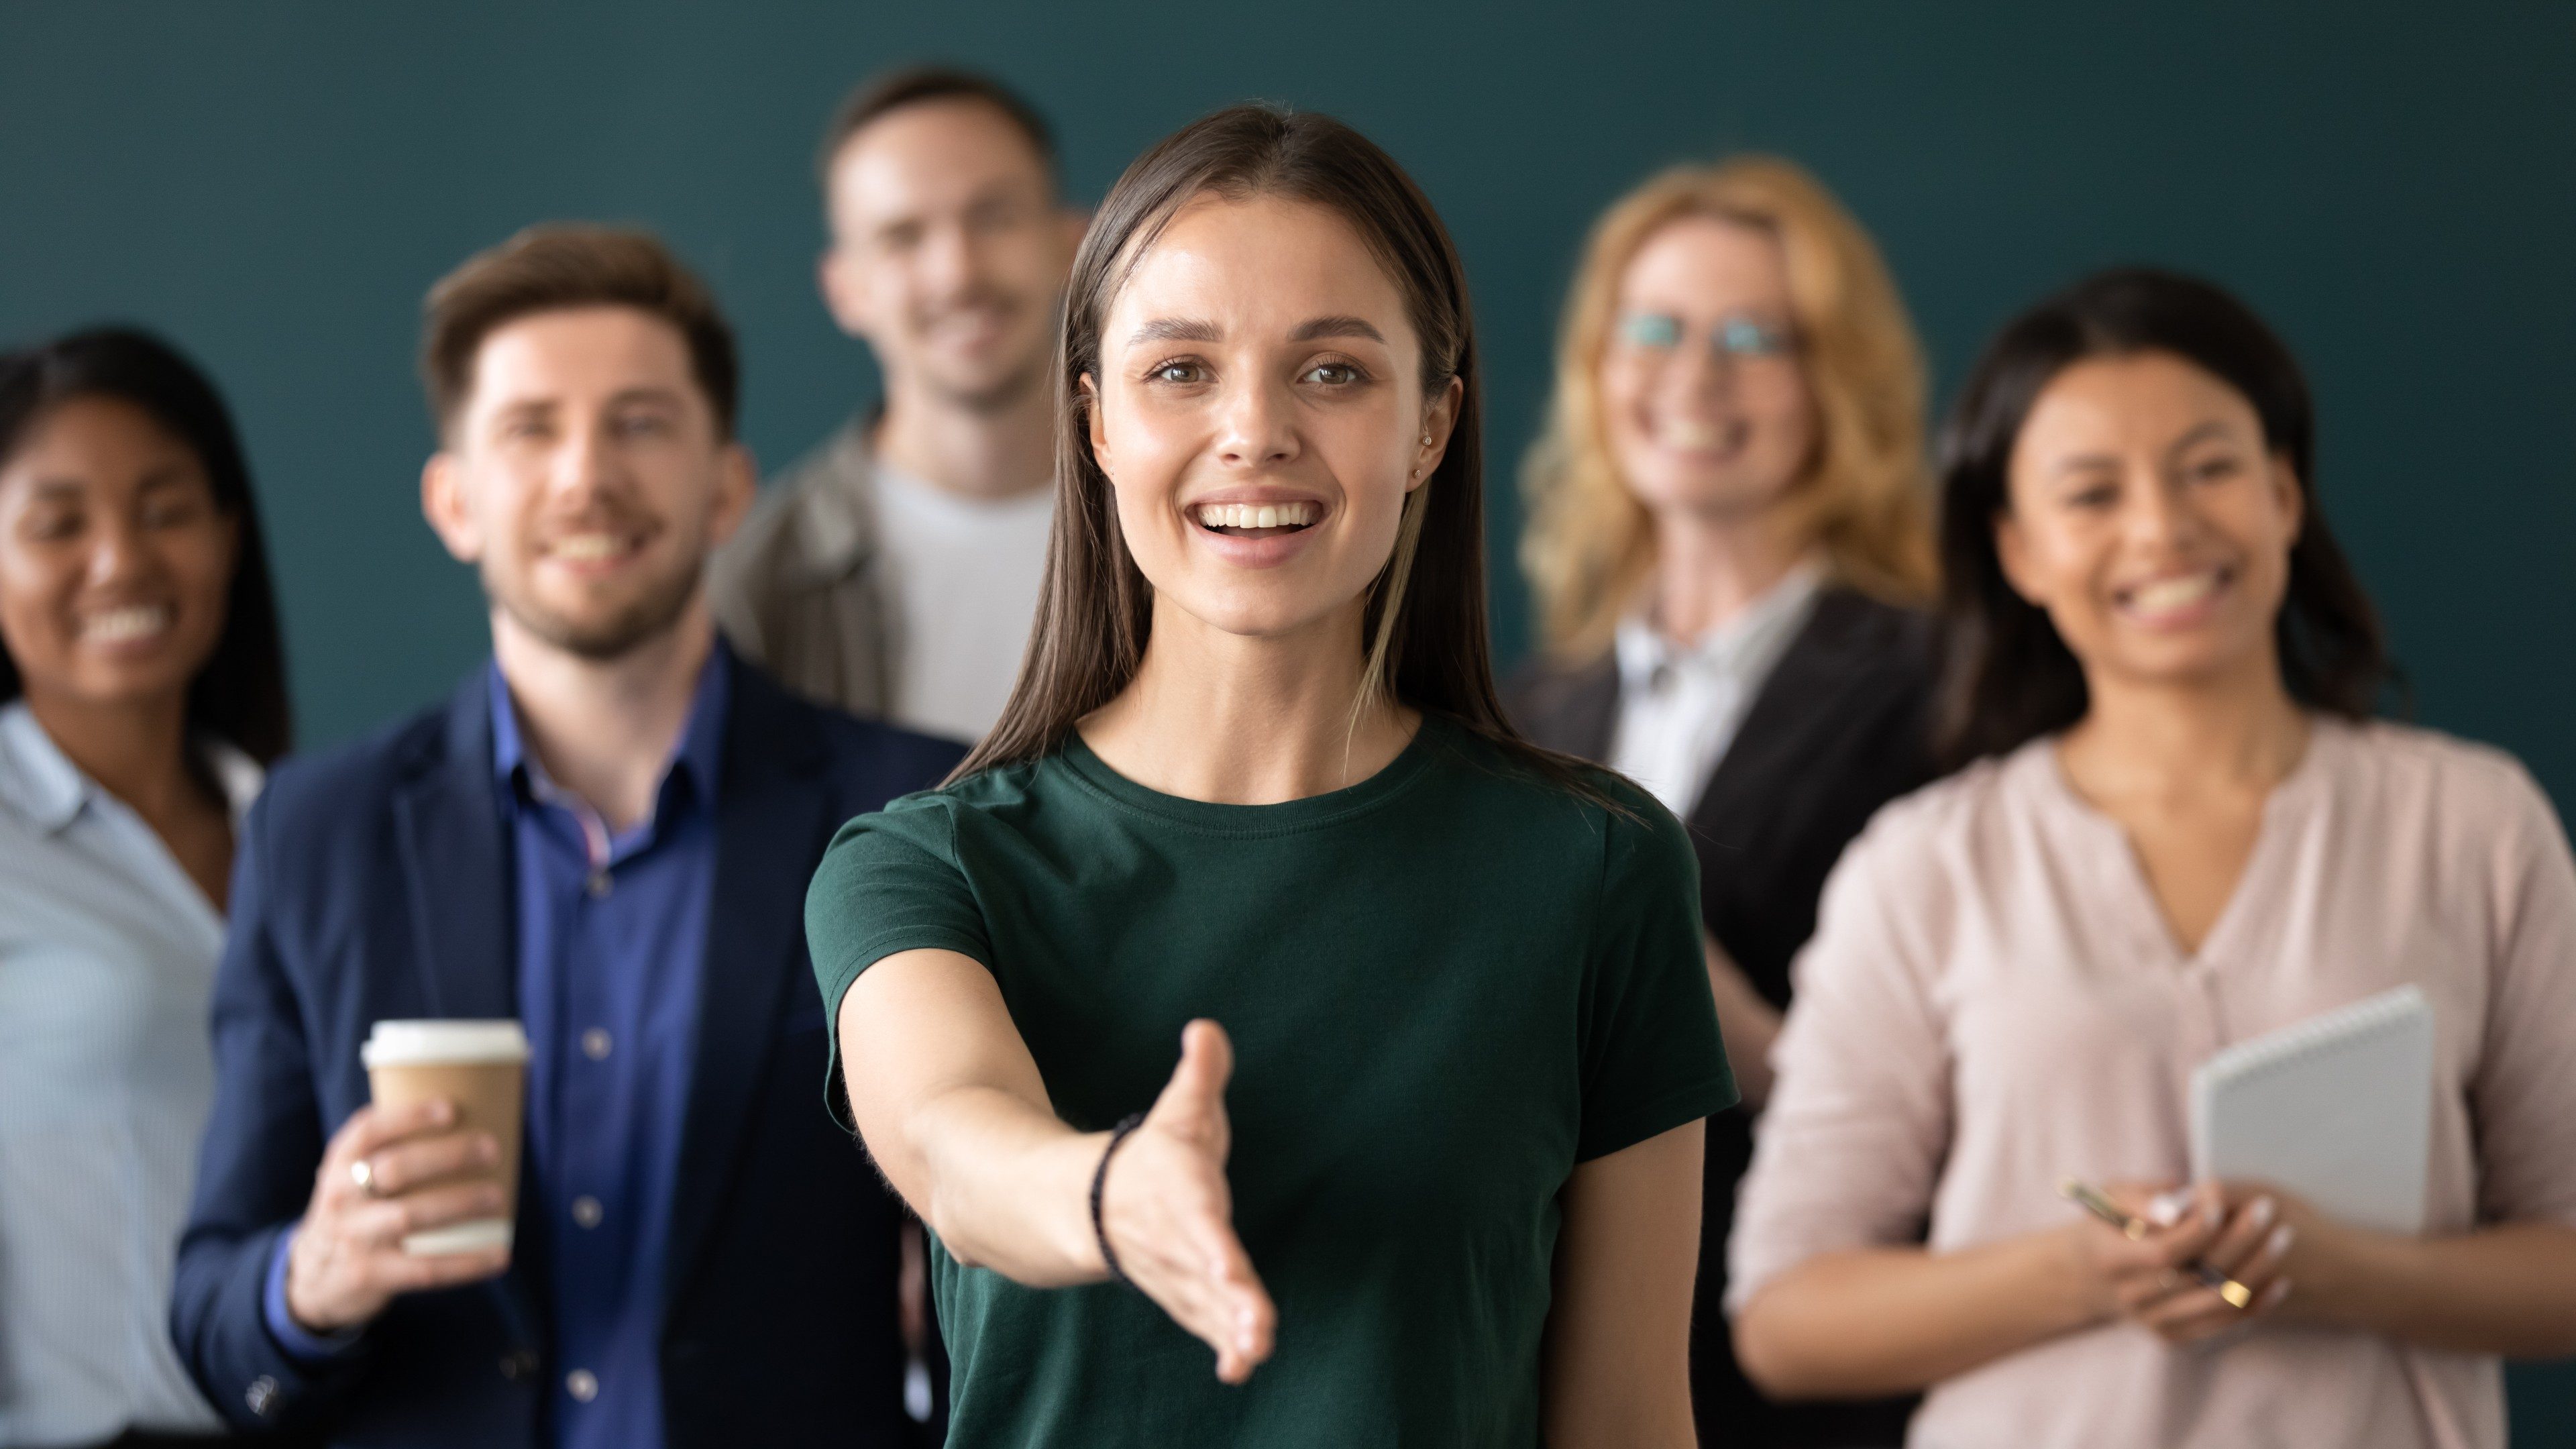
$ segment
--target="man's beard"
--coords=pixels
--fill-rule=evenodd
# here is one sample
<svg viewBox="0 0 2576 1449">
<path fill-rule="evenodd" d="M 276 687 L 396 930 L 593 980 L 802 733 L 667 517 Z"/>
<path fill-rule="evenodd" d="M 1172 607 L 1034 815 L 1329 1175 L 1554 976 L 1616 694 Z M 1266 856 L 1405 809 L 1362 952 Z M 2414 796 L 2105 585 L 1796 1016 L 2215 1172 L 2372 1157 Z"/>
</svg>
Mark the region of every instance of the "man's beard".
<svg viewBox="0 0 2576 1449">
<path fill-rule="evenodd" d="M 993 416 L 1010 410 L 1046 381 L 1047 369 L 1046 348 L 1039 348 L 1038 354 L 1021 367 L 1000 378 L 977 385 L 952 385 L 948 380 L 934 376 L 926 379 L 943 400 L 951 405 L 980 416 Z"/>
<path fill-rule="evenodd" d="M 924 369 L 920 379 L 946 403 L 972 413 L 988 416 L 1008 411 L 1046 383 L 1060 321 L 1062 300 L 1059 296 L 1046 310 L 1051 325 L 1041 329 L 1026 354 L 1000 375 L 968 382 L 941 375 L 939 369 Z M 1007 299 L 1000 293 L 981 289 L 946 305 L 941 312 Z M 935 318 L 924 318 L 919 325 L 925 330 L 935 324 Z"/>
<path fill-rule="evenodd" d="M 643 594 L 604 619 L 594 621 L 570 619 L 519 594 L 487 561 L 480 572 L 486 598 L 535 638 L 592 663 L 621 659 L 638 647 L 663 637 L 675 626 L 698 591 L 704 568 L 704 550 L 692 548 L 683 552 L 681 564 L 666 577 L 653 581 Z"/>
</svg>

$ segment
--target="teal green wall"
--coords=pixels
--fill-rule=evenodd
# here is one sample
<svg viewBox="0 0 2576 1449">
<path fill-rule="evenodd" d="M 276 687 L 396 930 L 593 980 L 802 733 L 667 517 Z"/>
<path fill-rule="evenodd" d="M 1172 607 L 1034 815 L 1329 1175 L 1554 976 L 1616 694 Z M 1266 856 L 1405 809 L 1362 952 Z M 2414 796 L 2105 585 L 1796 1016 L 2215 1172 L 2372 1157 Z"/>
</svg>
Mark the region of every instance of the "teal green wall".
<svg viewBox="0 0 2576 1449">
<path fill-rule="evenodd" d="M 2139 258 L 2208 272 L 2253 299 L 2307 359 L 2322 403 L 2324 502 L 2386 614 L 2425 721 L 2515 750 L 2568 809 L 2576 785 L 2576 7 L 2320 6 L 1570 5 L 1553 15 L 1498 4 L 1224 7 L 1016 5 L 121 3 L 0 1 L 0 339 L 116 315 L 164 328 L 216 370 L 244 420 L 282 578 L 298 702 L 308 741 L 328 742 L 425 701 L 469 666 L 484 646 L 476 592 L 419 523 L 413 490 L 428 438 L 409 361 L 422 288 L 464 254 L 540 217 L 628 218 L 660 228 L 713 279 L 745 336 L 749 441 L 780 463 L 868 397 L 871 373 L 812 298 L 814 131 L 844 88 L 877 65 L 936 55 L 993 69 L 1059 120 L 1074 189 L 1091 200 L 1140 147 L 1202 110 L 1254 95 L 1340 113 L 1395 151 L 1439 203 L 1466 252 L 1481 314 L 1498 485 L 1532 431 L 1557 296 L 1587 218 L 1655 164 L 1736 145 L 1777 149 L 1812 165 L 1880 235 L 1948 386 L 2006 311 L 2090 267 Z M 2521 1443 L 2576 1443 L 2576 1374 L 2523 1378 Z M 1504 567 L 1496 607 L 1506 651 L 1525 646 L 1520 588 Z M 1496 487 L 1498 560 L 1515 512 Z"/>
</svg>

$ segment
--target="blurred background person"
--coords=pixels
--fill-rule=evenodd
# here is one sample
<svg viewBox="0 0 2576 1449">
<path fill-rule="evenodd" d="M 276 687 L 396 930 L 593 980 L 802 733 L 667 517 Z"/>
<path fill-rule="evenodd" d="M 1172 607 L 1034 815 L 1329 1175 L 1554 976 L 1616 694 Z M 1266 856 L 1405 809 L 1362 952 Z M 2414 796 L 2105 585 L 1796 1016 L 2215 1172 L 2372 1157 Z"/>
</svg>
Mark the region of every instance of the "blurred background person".
<svg viewBox="0 0 2576 1449">
<path fill-rule="evenodd" d="M 1883 812 L 1837 870 L 1800 975 L 1734 1243 L 1739 1350 L 1756 1379 L 1780 1393 L 1829 1396 L 1932 1386 L 1912 1430 L 1918 1445 L 2205 1446 L 2293 1443 L 2372 1449 L 2499 1449 L 2506 1441 L 2499 1357 L 2576 1350 L 2576 875 L 2562 828 L 2532 779 L 2502 752 L 2371 718 L 2388 670 L 2374 613 L 2317 509 L 2313 412 L 2301 369 L 2261 320 L 2206 282 L 2121 270 L 2087 280 L 2007 325 L 1968 378 L 1943 446 L 1944 742 L 1966 771 Z M 2407 1238 L 2350 1226 L 2261 1184 L 2195 1184 L 2136 1242 L 2058 1200 L 2062 1177 L 2108 1182 L 2135 1215 L 2189 1174 L 2182 1084 L 2216 1050 L 2410 982 L 2433 1001 L 2437 1038 L 2425 1235 Z M 2197 1257 L 2254 1291 L 2241 1310 L 2177 1269 Z"/>
<path fill-rule="evenodd" d="M 1811 932 L 1826 872 L 1876 808 L 1930 779 L 1928 604 L 1933 574 L 1923 451 L 1924 365 L 1901 300 L 1872 240 L 1820 184 L 1788 162 L 1753 156 L 1666 171 L 1618 201 L 1596 225 L 1566 304 L 1550 420 L 1525 472 L 1532 513 L 1521 552 L 1542 607 L 1545 653 L 1514 680 L 1509 703 L 1534 742 L 1611 765 L 1648 788 L 1690 827 L 1698 850 L 1709 973 L 1745 1103 L 1710 1122 L 1693 1364 L 1694 1405 L 1707 1443 L 1804 1446 L 1889 1444 L 1901 1436 L 1906 1403 L 1773 1406 L 1737 1370 L 1720 1304 L 1737 1183 L 1751 1157 L 1750 1123 L 1768 1091 L 1768 1052 L 1789 997 L 1789 961 Z"/>
<path fill-rule="evenodd" d="M 752 459 L 735 440 L 739 370 L 732 331 L 702 283 L 649 234 L 550 225 L 468 259 L 429 293 L 422 360 L 440 444 L 421 474 L 422 511 L 451 555 L 480 574 L 493 655 L 443 702 L 345 747 L 280 770 L 246 822 L 234 918 L 212 1008 L 219 1089 L 175 1285 L 171 1329 L 200 1387 L 236 1422 L 349 1444 L 624 1449 L 753 1444 L 911 1445 L 896 1302 L 898 1214 L 893 1198 L 823 1109 L 827 1036 L 799 926 L 804 887 L 838 823 L 942 778 L 959 748 L 801 701 L 722 645 L 705 604 L 703 567 L 752 501 Z M 406 1235 L 501 1213 L 496 1136 L 458 1127 L 450 1102 L 373 1107 L 359 1046 L 378 1020 L 517 1018 L 529 1042 L 523 1167 L 511 1246 L 429 1256 L 404 1251 Z"/>
<path fill-rule="evenodd" d="M 164 342 L 138 331 L 102 328 L 0 357 L 0 945 L 0 1445 L 157 1444 L 217 1433 L 222 1423 L 192 1386 L 166 1332 L 171 1267 L 215 1080 L 205 1025 L 240 817 L 290 735 L 282 646 L 249 473 L 227 409 L 206 377 Z"/>
<path fill-rule="evenodd" d="M 1016 675 L 1036 607 L 1052 504 L 1053 397 L 1048 367 L 1064 285 L 1085 218 L 1063 204 L 1052 132 L 1031 105 L 995 81 L 972 73 L 921 67 L 876 78 L 846 101 L 825 134 L 821 163 L 831 241 L 818 270 L 823 297 L 837 325 L 870 345 L 883 379 L 882 404 L 850 422 L 776 481 L 716 567 L 712 590 L 719 619 L 737 645 L 797 689 L 830 704 L 965 742 L 979 738 L 999 715 Z"/>
</svg>

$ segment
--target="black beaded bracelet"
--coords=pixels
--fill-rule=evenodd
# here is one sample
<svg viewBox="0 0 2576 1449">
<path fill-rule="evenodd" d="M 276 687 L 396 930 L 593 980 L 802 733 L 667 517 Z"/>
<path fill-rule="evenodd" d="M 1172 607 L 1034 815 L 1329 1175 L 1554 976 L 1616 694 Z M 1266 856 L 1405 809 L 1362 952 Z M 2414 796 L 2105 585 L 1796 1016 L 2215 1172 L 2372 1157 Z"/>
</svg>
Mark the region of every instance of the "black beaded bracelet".
<svg viewBox="0 0 2576 1449">
<path fill-rule="evenodd" d="M 1110 1159 L 1121 1143 L 1143 1123 L 1146 1114 L 1134 1113 L 1121 1120 L 1113 1127 L 1092 1180 L 1089 1196 L 1091 1222 L 1104 1264 L 1111 1279 L 1132 1288 L 1133 1284 L 1121 1267 L 1106 1233 L 1103 1206 L 1104 1187 Z"/>
</svg>

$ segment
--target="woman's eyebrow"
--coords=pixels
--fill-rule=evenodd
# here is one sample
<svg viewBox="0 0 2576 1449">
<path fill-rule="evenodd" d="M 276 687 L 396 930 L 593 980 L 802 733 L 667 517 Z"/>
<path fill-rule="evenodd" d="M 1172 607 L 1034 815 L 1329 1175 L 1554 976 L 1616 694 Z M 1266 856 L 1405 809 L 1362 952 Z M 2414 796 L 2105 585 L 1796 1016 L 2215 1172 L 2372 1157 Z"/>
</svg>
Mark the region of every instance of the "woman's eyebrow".
<svg viewBox="0 0 2576 1449">
<path fill-rule="evenodd" d="M 2167 447 L 2168 453 L 2178 453 L 2200 442 L 2213 438 L 2228 438 L 2235 432 L 2226 419 L 2215 418 L 2203 422 L 2189 430 Z"/>
<path fill-rule="evenodd" d="M 1304 342 L 1332 338 L 1363 338 L 1383 344 L 1386 340 L 1381 331 L 1365 319 L 1353 316 L 1326 316 L 1307 321 L 1290 334 L 1290 342 Z"/>
<path fill-rule="evenodd" d="M 1222 340 L 1220 330 L 1213 322 L 1181 318 L 1157 318 L 1144 323 L 1131 337 L 1128 345 L 1133 346 L 1155 341 L 1182 341 L 1212 343 Z"/>
</svg>

